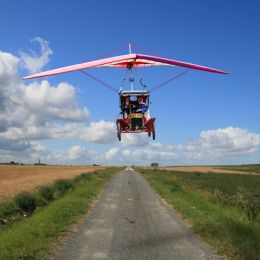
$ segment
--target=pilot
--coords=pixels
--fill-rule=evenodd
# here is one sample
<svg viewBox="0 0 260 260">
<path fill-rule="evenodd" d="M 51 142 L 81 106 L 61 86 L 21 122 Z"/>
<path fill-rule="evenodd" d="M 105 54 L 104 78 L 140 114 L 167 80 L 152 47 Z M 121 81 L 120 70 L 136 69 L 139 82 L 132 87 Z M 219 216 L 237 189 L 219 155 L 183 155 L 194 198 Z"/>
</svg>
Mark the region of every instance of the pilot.
<svg viewBox="0 0 260 260">
<path fill-rule="evenodd" d="M 129 97 L 127 97 L 126 96 L 125 103 L 122 108 L 122 113 L 125 119 L 126 117 L 127 119 L 127 115 L 128 116 L 130 112 L 130 108 Z"/>
</svg>

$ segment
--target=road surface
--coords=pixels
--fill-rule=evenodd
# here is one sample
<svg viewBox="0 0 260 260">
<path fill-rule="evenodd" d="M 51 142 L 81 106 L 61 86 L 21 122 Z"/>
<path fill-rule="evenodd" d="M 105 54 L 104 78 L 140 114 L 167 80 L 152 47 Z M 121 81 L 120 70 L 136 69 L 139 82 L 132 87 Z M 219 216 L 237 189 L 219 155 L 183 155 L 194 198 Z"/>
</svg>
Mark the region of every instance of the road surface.
<svg viewBox="0 0 260 260">
<path fill-rule="evenodd" d="M 65 242 L 63 246 L 57 253 L 55 257 L 56 260 L 79 259 L 79 260 L 94 259 L 165 259 L 218 259 L 183 223 L 162 201 L 155 193 L 144 178 L 139 174 L 132 170 L 122 170 L 112 180 L 100 196 L 96 204 L 89 213 L 84 221 L 77 229 Z"/>
</svg>

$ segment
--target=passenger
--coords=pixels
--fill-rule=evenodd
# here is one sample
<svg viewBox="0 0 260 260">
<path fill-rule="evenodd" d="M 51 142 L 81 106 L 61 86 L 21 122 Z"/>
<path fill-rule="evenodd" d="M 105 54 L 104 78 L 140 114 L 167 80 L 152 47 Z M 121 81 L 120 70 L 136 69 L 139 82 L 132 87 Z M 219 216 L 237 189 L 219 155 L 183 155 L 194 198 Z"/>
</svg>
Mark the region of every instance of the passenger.
<svg viewBox="0 0 260 260">
<path fill-rule="evenodd" d="M 138 108 L 137 97 L 135 96 L 131 96 L 130 103 L 130 112 L 132 113 L 136 113 Z"/>
<path fill-rule="evenodd" d="M 138 101 L 138 107 L 136 111 L 137 112 L 141 112 L 142 114 L 146 113 L 148 109 L 148 105 L 144 102 L 143 98 L 139 98 Z"/>
</svg>

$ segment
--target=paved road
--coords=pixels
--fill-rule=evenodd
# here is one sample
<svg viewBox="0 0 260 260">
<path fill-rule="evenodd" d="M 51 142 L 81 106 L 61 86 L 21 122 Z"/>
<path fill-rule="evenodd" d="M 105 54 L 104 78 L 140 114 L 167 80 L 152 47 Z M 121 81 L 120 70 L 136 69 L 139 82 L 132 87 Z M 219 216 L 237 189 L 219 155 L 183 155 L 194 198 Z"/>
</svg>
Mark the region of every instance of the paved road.
<svg viewBox="0 0 260 260">
<path fill-rule="evenodd" d="M 217 259 L 203 243 L 199 240 L 193 234 L 179 219 L 172 211 L 163 204 L 160 198 L 156 195 L 143 177 L 134 171 L 121 171 L 115 176 L 99 198 L 96 204 L 76 232 L 71 235 L 57 254 L 54 259 L 131 259 L 201 259 Z"/>
</svg>

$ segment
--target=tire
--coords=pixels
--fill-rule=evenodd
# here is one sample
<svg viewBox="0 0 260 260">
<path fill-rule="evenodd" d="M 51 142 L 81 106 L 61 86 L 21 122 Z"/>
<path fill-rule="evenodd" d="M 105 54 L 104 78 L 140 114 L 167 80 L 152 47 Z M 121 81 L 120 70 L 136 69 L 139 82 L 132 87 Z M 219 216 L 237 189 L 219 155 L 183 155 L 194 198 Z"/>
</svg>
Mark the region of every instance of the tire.
<svg viewBox="0 0 260 260">
<path fill-rule="evenodd" d="M 120 127 L 120 123 L 117 123 L 117 136 L 119 141 L 121 141 L 121 134 Z"/>
<path fill-rule="evenodd" d="M 152 129 L 152 139 L 155 140 L 155 135 L 156 137 L 155 132 L 155 124 L 153 122 Z"/>
<path fill-rule="evenodd" d="M 152 136 L 151 135 L 151 132 L 148 132 L 148 137 Z"/>
<path fill-rule="evenodd" d="M 119 141 L 121 141 L 121 133 L 119 132 L 118 131 L 117 136 Z"/>
<path fill-rule="evenodd" d="M 155 140 L 155 130 L 153 130 L 152 135 L 152 139 Z"/>
</svg>

